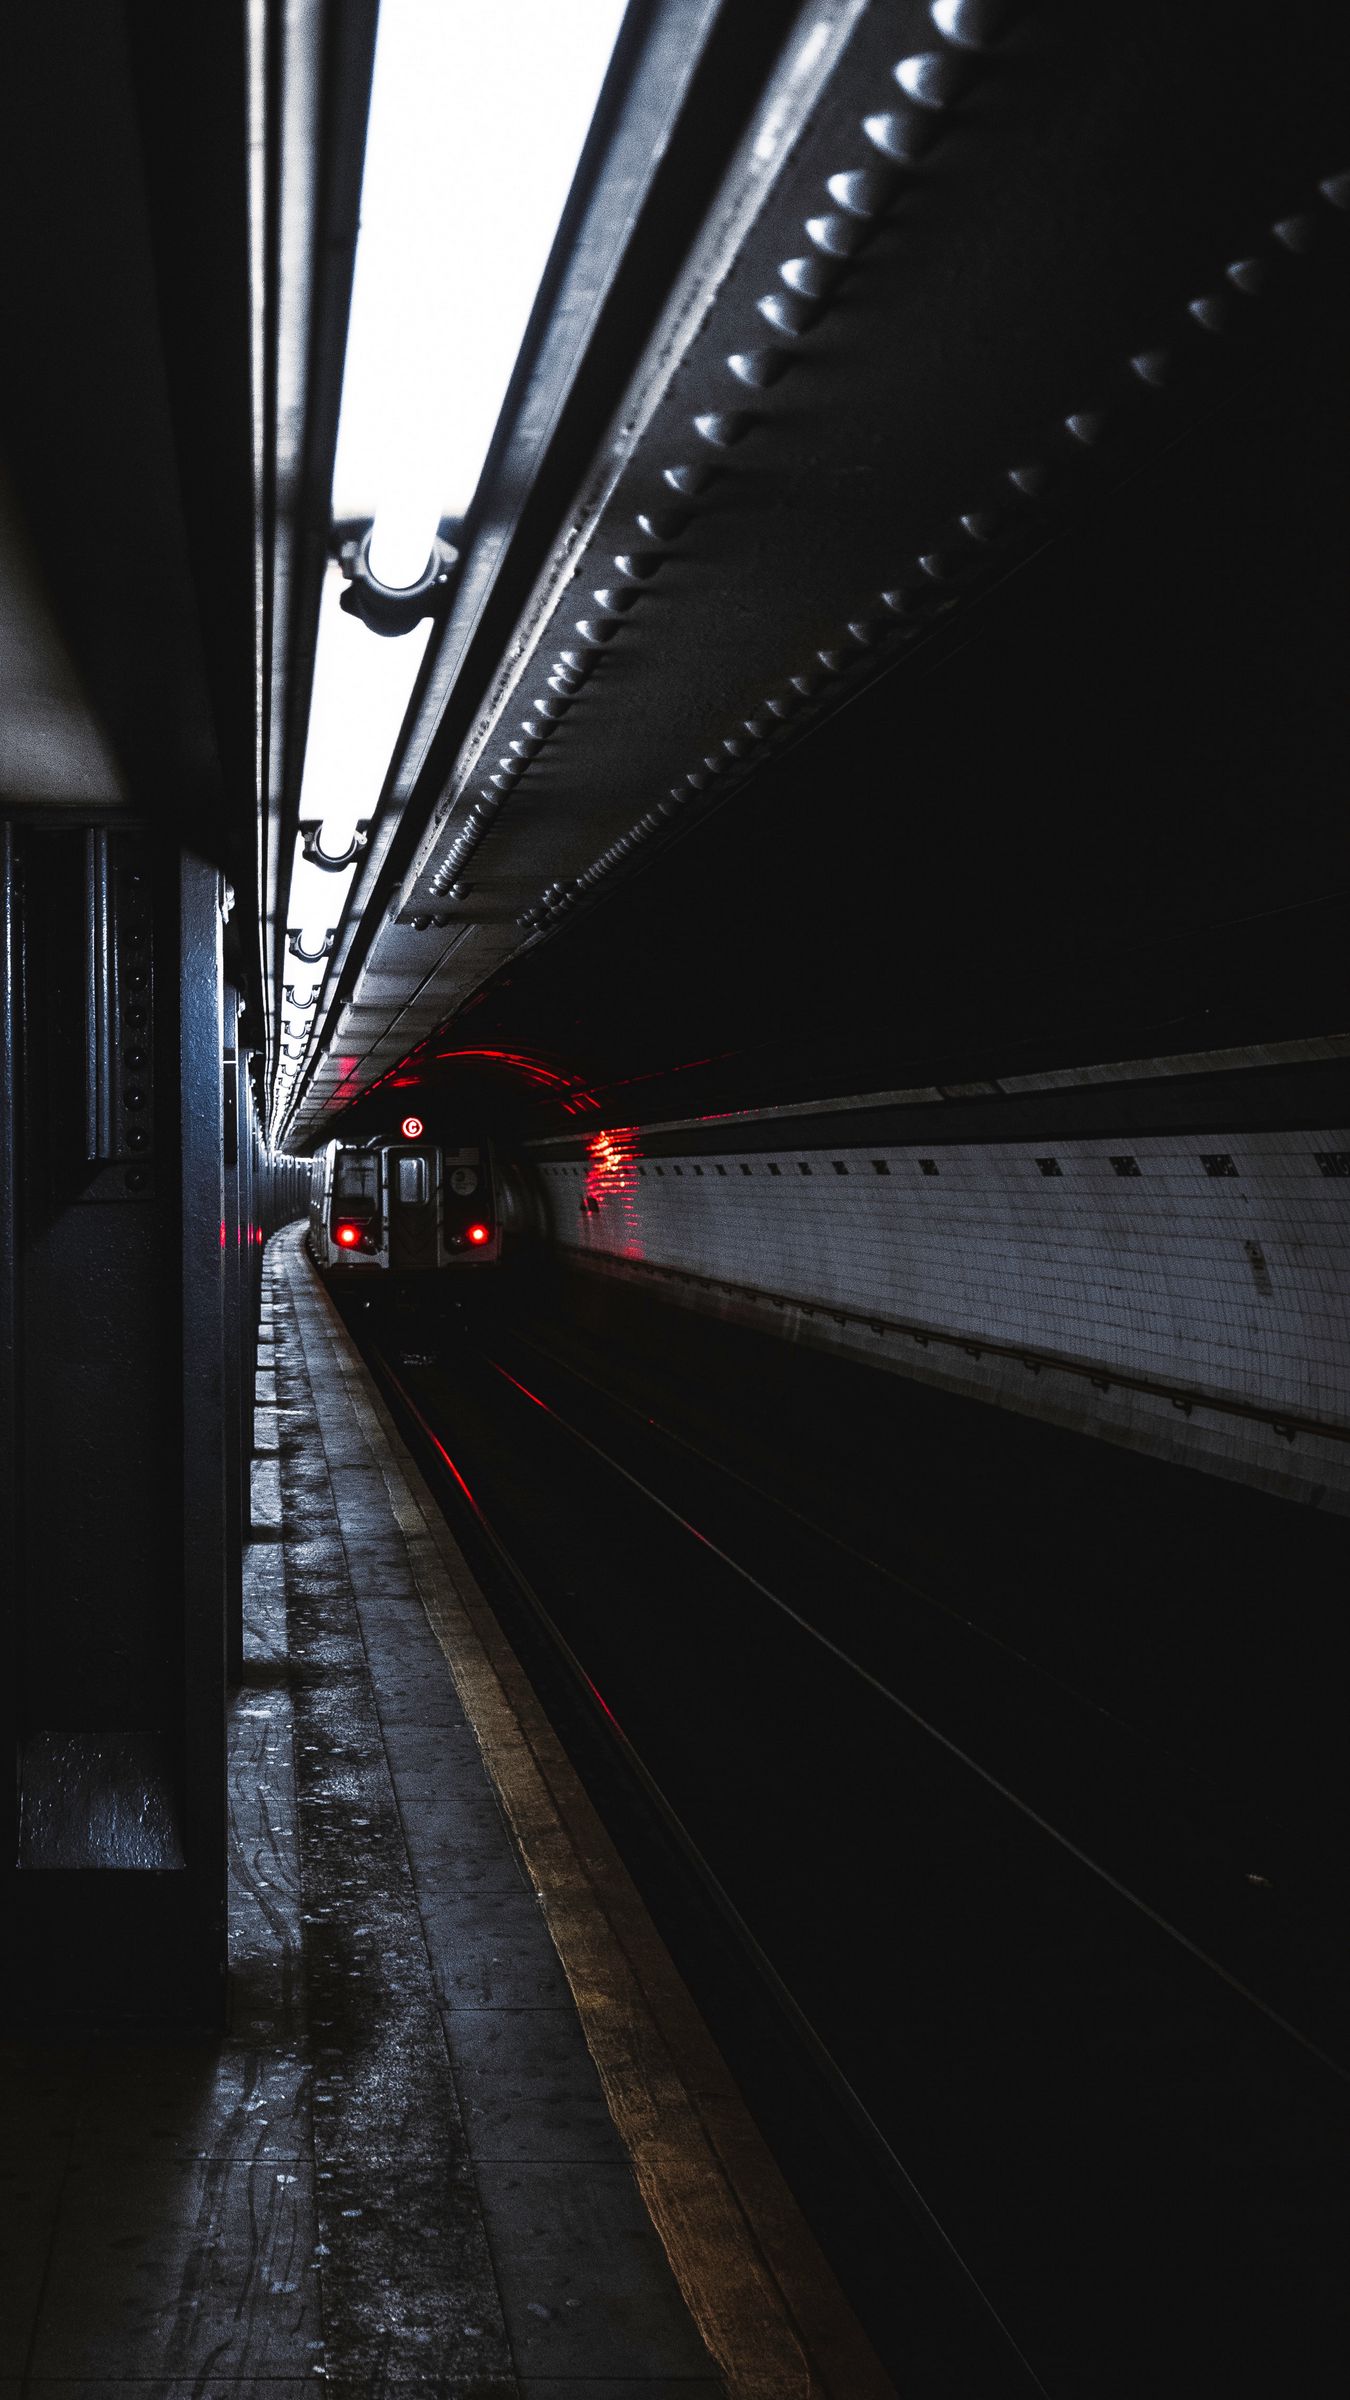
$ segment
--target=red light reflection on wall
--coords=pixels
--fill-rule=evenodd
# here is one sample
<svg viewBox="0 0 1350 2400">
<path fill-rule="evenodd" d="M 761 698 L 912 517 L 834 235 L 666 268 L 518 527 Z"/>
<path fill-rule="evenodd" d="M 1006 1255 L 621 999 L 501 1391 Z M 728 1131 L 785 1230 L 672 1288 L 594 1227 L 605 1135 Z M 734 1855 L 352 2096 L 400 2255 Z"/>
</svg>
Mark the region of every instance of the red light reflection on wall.
<svg viewBox="0 0 1350 2400">
<path fill-rule="evenodd" d="M 597 1246 L 637 1261 L 644 1256 L 637 1200 L 637 1168 L 641 1153 L 639 1128 L 621 1127 L 597 1132 L 587 1138 L 587 1163 L 581 1232 L 584 1242 L 597 1237 Z"/>
</svg>

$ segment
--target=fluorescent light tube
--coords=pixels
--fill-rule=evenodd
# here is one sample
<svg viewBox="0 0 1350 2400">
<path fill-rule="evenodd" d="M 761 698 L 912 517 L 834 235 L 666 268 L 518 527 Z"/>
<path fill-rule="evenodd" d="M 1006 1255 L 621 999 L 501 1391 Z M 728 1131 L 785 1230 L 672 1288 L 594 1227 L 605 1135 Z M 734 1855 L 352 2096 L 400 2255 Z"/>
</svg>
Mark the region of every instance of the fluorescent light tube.
<svg viewBox="0 0 1350 2400">
<path fill-rule="evenodd" d="M 369 564 L 377 580 L 400 590 L 421 579 L 442 516 L 462 516 L 474 493 L 618 33 L 625 0 L 381 0 L 333 493 L 336 518 L 374 517 Z"/>
</svg>

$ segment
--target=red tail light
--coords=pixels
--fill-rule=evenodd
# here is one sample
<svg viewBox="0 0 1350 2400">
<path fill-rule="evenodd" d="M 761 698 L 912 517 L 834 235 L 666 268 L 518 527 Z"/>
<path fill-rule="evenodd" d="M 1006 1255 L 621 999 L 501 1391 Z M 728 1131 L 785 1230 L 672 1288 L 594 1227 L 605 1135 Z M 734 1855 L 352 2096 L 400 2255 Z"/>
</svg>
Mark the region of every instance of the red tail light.
<svg viewBox="0 0 1350 2400">
<path fill-rule="evenodd" d="M 490 1232 L 488 1227 L 481 1223 L 473 1223 L 467 1229 L 467 1239 L 473 1246 L 481 1246 L 490 1240 Z"/>
<path fill-rule="evenodd" d="M 335 1229 L 334 1237 L 339 1246 L 354 1247 L 361 1241 L 361 1228 L 351 1223 L 340 1223 Z"/>
</svg>

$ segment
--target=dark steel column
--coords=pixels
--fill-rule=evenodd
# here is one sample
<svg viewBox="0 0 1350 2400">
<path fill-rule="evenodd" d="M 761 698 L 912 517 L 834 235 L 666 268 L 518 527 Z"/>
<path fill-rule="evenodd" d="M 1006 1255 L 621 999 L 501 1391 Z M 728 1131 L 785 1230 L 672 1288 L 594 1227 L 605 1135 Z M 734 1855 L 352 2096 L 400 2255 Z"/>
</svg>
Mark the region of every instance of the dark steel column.
<svg viewBox="0 0 1350 2400">
<path fill-rule="evenodd" d="M 239 1328 L 245 1309 L 248 1271 L 243 1248 L 249 1237 L 244 1205 L 246 1173 L 242 1163 L 247 1147 L 241 1122 L 241 1081 L 237 1048 L 238 993 L 227 983 L 223 992 L 223 1061 L 222 1084 L 223 1134 L 223 1458 L 225 1494 L 226 1673 L 231 1685 L 240 1682 L 243 1660 L 243 1616 L 242 1571 L 244 1532 L 247 1521 L 247 1481 L 251 1443 L 247 1437 Z"/>
<path fill-rule="evenodd" d="M 4 829 L 0 1087 L 0 1495 L 4 1500 L 4 1799 L 0 1807 L 0 2013 L 29 2021 L 219 2020 L 224 1998 L 224 1370 L 219 876 L 123 821 L 82 827 L 54 817 Z"/>
<path fill-rule="evenodd" d="M 19 1545 L 18 1498 L 21 1485 L 21 1422 L 18 1391 L 17 1316 L 16 1038 L 19 958 L 13 826 L 0 822 L 0 1654 L 5 1664 L 0 1679 L 0 1858 L 7 1863 L 16 1856 L 18 1828 L 19 1691 L 17 1670 L 20 1635 L 18 1603 Z"/>
<path fill-rule="evenodd" d="M 184 1768 L 182 1794 L 185 1851 L 193 1876 L 199 1967 L 213 1978 L 223 2010 L 226 1957 L 226 1833 L 225 1742 L 227 1541 L 225 1305 L 226 1207 L 223 1162 L 222 1052 L 221 879 L 217 870 L 185 854 L 179 859 L 179 977 L 178 1074 L 180 1167 L 182 1451 L 181 1455 Z"/>
</svg>

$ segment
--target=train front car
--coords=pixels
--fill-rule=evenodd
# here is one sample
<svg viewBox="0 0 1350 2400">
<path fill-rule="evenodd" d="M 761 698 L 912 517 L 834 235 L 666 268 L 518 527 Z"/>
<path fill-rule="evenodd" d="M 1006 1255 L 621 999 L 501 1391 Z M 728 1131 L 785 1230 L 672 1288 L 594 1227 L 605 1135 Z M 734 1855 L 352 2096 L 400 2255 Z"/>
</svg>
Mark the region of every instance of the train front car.
<svg viewBox="0 0 1350 2400">
<path fill-rule="evenodd" d="M 501 1231 L 492 1148 L 486 1138 L 428 1140 L 418 1120 L 407 1119 L 396 1142 L 375 1140 L 361 1147 L 331 1142 L 315 1161 L 310 1218 L 309 1252 L 323 1273 L 348 1288 L 377 1275 L 393 1285 L 481 1272 L 501 1262 Z"/>
</svg>

